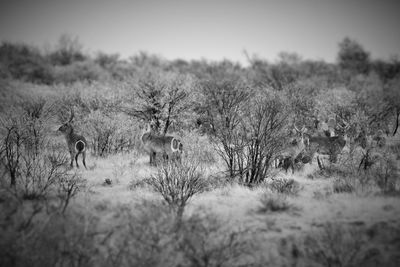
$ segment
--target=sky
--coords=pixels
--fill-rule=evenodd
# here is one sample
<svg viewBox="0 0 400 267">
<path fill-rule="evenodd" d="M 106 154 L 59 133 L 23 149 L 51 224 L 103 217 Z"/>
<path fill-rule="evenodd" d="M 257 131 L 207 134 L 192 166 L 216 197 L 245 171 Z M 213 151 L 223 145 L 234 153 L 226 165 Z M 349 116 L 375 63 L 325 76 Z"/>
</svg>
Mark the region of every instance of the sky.
<svg viewBox="0 0 400 267">
<path fill-rule="evenodd" d="M 273 62 L 278 59 L 279 52 L 297 53 L 304 59 L 323 60 L 335 63 L 338 51 L 338 43 L 347 36 L 359 42 L 372 57 L 387 60 L 394 56 L 400 55 L 400 0 L 267 0 L 263 1 L 241 0 L 201 1 L 181 0 L 145 1 L 104 0 L 0 0 L 0 42 L 20 42 L 41 47 L 54 47 L 62 34 L 78 37 L 86 52 L 94 54 L 99 51 L 107 53 L 118 53 L 123 59 L 143 51 L 169 59 L 204 59 L 212 61 L 227 59 L 245 64 L 247 60 L 243 50 L 250 55 Z"/>
</svg>

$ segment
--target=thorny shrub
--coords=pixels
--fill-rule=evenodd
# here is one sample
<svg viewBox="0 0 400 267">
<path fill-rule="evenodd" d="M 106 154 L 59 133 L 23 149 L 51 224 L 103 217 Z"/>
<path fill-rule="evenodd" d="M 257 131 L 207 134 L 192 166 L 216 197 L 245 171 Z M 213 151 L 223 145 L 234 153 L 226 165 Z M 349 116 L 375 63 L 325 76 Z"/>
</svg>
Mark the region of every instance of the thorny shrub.
<svg viewBox="0 0 400 267">
<path fill-rule="evenodd" d="M 275 179 L 268 183 L 268 187 L 273 191 L 279 193 L 291 195 L 297 195 L 301 189 L 301 187 L 299 183 L 293 179 L 287 179 L 283 178 L 281 179 Z"/>
<path fill-rule="evenodd" d="M 98 245 L 105 241 L 106 237 L 98 228 L 98 220 L 89 214 L 72 211 L 69 216 L 65 216 L 58 212 L 53 212 L 49 214 L 42 202 L 21 202 L 15 199 L 0 203 L 0 234 L 2 237 L 0 240 L 0 266 L 95 266 L 93 259 L 99 258 L 98 252 Z"/>
<path fill-rule="evenodd" d="M 147 181 L 155 191 L 161 194 L 165 202 L 176 211 L 179 219 L 181 218 L 186 205 L 193 196 L 204 191 L 205 187 L 205 182 L 198 162 L 193 158 L 185 158 L 180 162 L 166 162 L 160 165 L 159 166 L 156 174 L 152 175 Z"/>
<path fill-rule="evenodd" d="M 282 212 L 290 210 L 290 209 L 294 207 L 287 201 L 287 197 L 285 195 L 281 194 L 276 194 L 274 193 L 272 194 L 268 192 L 263 192 L 260 198 L 260 204 L 257 211 L 261 213 L 276 212 Z"/>
<path fill-rule="evenodd" d="M 355 191 L 354 186 L 355 185 L 352 185 L 348 178 L 337 178 L 333 183 L 333 192 L 336 193 L 351 193 Z"/>
<path fill-rule="evenodd" d="M 233 230 L 228 227 L 229 223 L 218 218 L 217 215 L 201 208 L 199 212 L 184 218 L 181 223 L 181 227 L 177 228 L 175 219 L 176 215 L 162 203 L 151 201 L 144 201 L 133 208 L 124 208 L 122 214 L 124 214 L 119 228 L 113 235 L 115 242 L 109 244 L 104 256 L 106 265 L 121 266 L 241 266 L 245 263 L 249 264 L 254 262 L 253 254 L 258 251 L 251 241 L 251 233 L 246 230 Z"/>
<path fill-rule="evenodd" d="M 301 242 L 298 247 L 301 248 L 304 258 L 309 264 L 316 263 L 322 266 L 376 266 L 385 262 L 383 255 L 383 252 L 376 243 L 371 241 L 371 236 L 368 236 L 363 227 L 344 225 L 341 223 L 325 223 L 320 230 L 315 231 L 306 236 Z"/>
</svg>

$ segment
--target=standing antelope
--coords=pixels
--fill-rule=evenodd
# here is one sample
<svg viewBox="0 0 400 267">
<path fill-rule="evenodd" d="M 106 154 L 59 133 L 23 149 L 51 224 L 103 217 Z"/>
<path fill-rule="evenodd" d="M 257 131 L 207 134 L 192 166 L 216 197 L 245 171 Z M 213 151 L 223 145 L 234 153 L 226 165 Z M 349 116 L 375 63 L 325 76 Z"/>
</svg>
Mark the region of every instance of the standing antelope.
<svg viewBox="0 0 400 267">
<path fill-rule="evenodd" d="M 85 168 L 86 168 L 86 164 L 85 160 L 86 156 L 87 141 L 86 141 L 85 137 L 82 136 L 74 133 L 74 130 L 71 124 L 72 121 L 74 117 L 74 113 L 71 109 L 71 114 L 69 120 L 65 123 L 58 129 L 65 137 L 71 158 L 71 161 L 70 166 L 73 167 L 73 162 L 75 158 L 76 166 L 78 169 L 79 167 L 78 162 L 78 158 L 79 154 L 82 154 L 82 161 Z"/>
<path fill-rule="evenodd" d="M 324 164 L 320 158 L 320 154 L 323 155 L 328 155 L 330 162 L 334 163 L 337 161 L 337 157 L 341 152 L 346 144 L 345 136 L 347 129 L 350 127 L 346 124 L 345 128 L 339 125 L 336 125 L 336 130 L 341 134 L 337 135 L 333 132 L 335 131 L 330 131 L 331 134 L 326 134 L 326 131 L 324 134 L 320 133 L 314 134 L 316 135 L 307 134 L 309 146 L 314 153 L 317 152 L 317 159 L 318 165 L 320 169 L 324 169 Z"/>
<path fill-rule="evenodd" d="M 290 142 L 288 147 L 282 154 L 278 156 L 275 163 L 275 167 L 283 167 L 287 174 L 287 170 L 291 167 L 292 171 L 293 174 L 294 172 L 294 168 L 296 163 L 303 161 L 303 153 L 306 149 L 307 141 L 308 140 L 304 139 L 304 135 L 307 130 L 305 126 L 304 126 L 299 130 L 294 124 L 294 129 L 296 132 L 296 134 L 300 136 L 300 139 L 297 137 Z"/>
<path fill-rule="evenodd" d="M 143 134 L 141 138 L 143 145 L 145 151 L 149 154 L 150 158 L 150 165 L 156 165 L 156 158 L 157 154 L 161 154 L 164 160 L 168 160 L 168 159 L 180 161 L 183 150 L 183 145 L 180 140 L 172 136 L 158 135 L 154 133 L 150 125 L 147 126 L 147 131 Z"/>
<path fill-rule="evenodd" d="M 382 157 L 386 143 L 386 139 L 383 135 L 383 130 L 379 129 L 375 134 L 368 136 L 366 135 L 364 130 L 360 135 L 362 136 L 364 134 L 364 138 L 358 138 L 364 141 L 363 146 L 360 145 L 363 149 L 362 153 L 363 155 L 359 165 L 359 171 L 363 165 L 363 170 L 366 170 L 374 164 L 378 162 Z"/>
</svg>

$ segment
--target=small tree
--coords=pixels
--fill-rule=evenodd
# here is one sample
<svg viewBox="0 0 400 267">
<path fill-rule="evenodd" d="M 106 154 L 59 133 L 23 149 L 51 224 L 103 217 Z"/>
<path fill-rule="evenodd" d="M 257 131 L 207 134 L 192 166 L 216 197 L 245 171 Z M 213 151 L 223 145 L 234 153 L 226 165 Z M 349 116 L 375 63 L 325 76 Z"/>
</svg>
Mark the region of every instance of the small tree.
<svg viewBox="0 0 400 267">
<path fill-rule="evenodd" d="M 237 135 L 244 107 L 250 97 L 250 93 L 247 86 L 236 81 L 224 81 L 220 82 L 214 81 L 203 82 L 201 86 L 202 94 L 201 105 L 197 107 L 197 111 L 203 119 L 202 124 L 210 134 L 214 145 L 217 152 L 222 158 L 226 164 L 229 173 L 229 177 L 232 178 L 236 175 L 237 164 L 235 147 L 239 144 L 233 144 L 239 141 L 235 135 Z"/>
<path fill-rule="evenodd" d="M 239 134 L 234 137 L 238 140 L 235 152 L 235 157 L 238 162 L 238 171 L 240 179 L 248 185 L 262 182 L 266 178 L 271 162 L 284 146 L 287 139 L 287 126 L 289 113 L 283 100 L 278 94 L 272 93 L 264 93 L 264 95 L 254 98 L 249 104 L 244 117 L 241 122 Z"/>
<path fill-rule="evenodd" d="M 205 183 L 199 165 L 195 159 L 190 159 L 184 158 L 181 163 L 165 163 L 159 166 L 156 174 L 151 176 L 147 181 L 149 185 L 151 185 L 155 191 L 161 194 L 165 201 L 177 214 L 178 227 L 180 224 L 184 210 L 189 200 L 196 194 L 202 192 L 205 188 Z"/>
<path fill-rule="evenodd" d="M 150 73 L 147 77 L 139 81 L 131 97 L 130 103 L 126 103 L 128 106 L 123 107 L 123 111 L 130 115 L 147 122 L 153 121 L 155 129 L 154 130 L 162 134 L 166 134 L 170 126 L 184 120 L 186 112 L 191 108 L 190 95 L 190 91 L 192 88 L 192 80 L 187 76 L 177 75 L 165 75 L 163 76 Z"/>
<path fill-rule="evenodd" d="M 49 57 L 51 61 L 54 65 L 60 65 L 65 66 L 77 61 L 84 61 L 86 58 L 82 51 L 83 46 L 80 42 L 78 38 L 67 34 L 60 35 L 60 37 L 55 51 L 50 54 Z"/>
<path fill-rule="evenodd" d="M 4 137 L 1 144 L 0 149 L 0 156 L 2 163 L 9 175 L 10 179 L 10 186 L 13 187 L 16 185 L 18 175 L 20 174 L 21 163 L 24 150 L 24 146 L 29 137 L 25 128 L 24 129 L 25 121 L 23 117 L 15 116 L 9 116 L 11 117 L 1 119 L 1 125 L 4 132 Z"/>
<path fill-rule="evenodd" d="M 365 51 L 363 47 L 356 41 L 346 37 L 343 41 L 339 43 L 338 62 L 339 66 L 344 70 L 348 71 L 351 73 L 360 73 L 364 74 L 368 73 L 370 61 L 369 57 L 369 53 Z"/>
<path fill-rule="evenodd" d="M 14 44 L 5 42 L 0 45 L 0 72 L 4 73 L 5 77 L 10 76 L 17 79 L 29 82 L 38 83 L 50 84 L 53 80 L 51 65 L 48 61 L 37 48 L 23 44 Z"/>
<path fill-rule="evenodd" d="M 118 125 L 113 116 L 109 115 L 104 115 L 103 112 L 98 111 L 94 111 L 89 114 L 86 119 L 87 127 L 87 131 L 90 137 L 92 145 L 92 149 L 95 155 L 100 156 L 106 156 L 111 150 L 113 145 L 114 137 L 118 129 Z"/>
</svg>

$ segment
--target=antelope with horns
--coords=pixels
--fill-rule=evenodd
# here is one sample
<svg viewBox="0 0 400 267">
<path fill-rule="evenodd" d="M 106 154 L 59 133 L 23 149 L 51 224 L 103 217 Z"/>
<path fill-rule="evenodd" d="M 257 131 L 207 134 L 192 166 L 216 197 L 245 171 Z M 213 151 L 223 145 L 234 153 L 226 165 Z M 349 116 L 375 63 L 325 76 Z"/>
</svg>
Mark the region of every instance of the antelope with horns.
<svg viewBox="0 0 400 267">
<path fill-rule="evenodd" d="M 156 158 L 157 154 L 161 154 L 164 160 L 169 160 L 169 159 L 180 162 L 183 149 L 183 144 L 178 139 L 173 136 L 165 135 L 159 135 L 155 133 L 151 126 L 148 123 L 146 131 L 141 138 L 143 144 L 144 150 L 149 154 L 150 158 L 150 165 L 156 165 Z"/>
<path fill-rule="evenodd" d="M 288 148 L 280 155 L 279 155 L 275 161 L 275 167 L 282 167 L 286 172 L 290 168 L 292 169 L 292 173 L 294 173 L 295 164 L 301 161 L 305 164 L 304 160 L 305 156 L 303 155 L 306 148 L 308 139 L 304 139 L 304 135 L 307 130 L 304 125 L 300 130 L 294 124 L 294 129 L 296 132 L 297 137 L 293 139 L 289 144 Z"/>
<path fill-rule="evenodd" d="M 66 140 L 69 151 L 71 157 L 71 161 L 70 166 L 73 167 L 73 162 L 75 158 L 76 166 L 78 168 L 79 168 L 78 161 L 78 157 L 81 153 L 82 155 L 82 161 L 85 168 L 86 168 L 86 164 L 85 160 L 86 156 L 87 142 L 85 138 L 81 135 L 74 133 L 74 130 L 71 124 L 74 117 L 74 113 L 72 109 L 71 108 L 71 112 L 69 120 L 62 125 L 58 130 L 59 131 L 63 134 Z"/>
<path fill-rule="evenodd" d="M 324 169 L 324 165 L 322 159 L 321 161 L 320 155 L 329 155 L 329 162 L 335 163 L 339 154 L 341 153 L 343 149 L 346 144 L 346 132 L 350 126 L 346 122 L 342 121 L 346 126 L 341 126 L 336 123 L 335 119 L 332 118 L 328 121 L 332 128 L 329 132 L 325 131 L 325 133 L 317 133 L 312 135 L 310 134 L 306 134 L 310 150 L 313 151 L 313 155 L 316 151 L 317 155 L 317 159 L 318 165 L 320 169 Z M 335 134 L 335 130 L 339 135 Z M 335 128 L 334 132 L 333 128 Z"/>
</svg>

